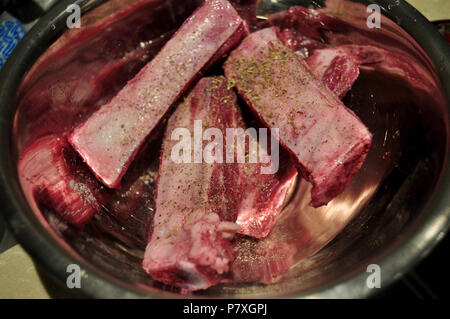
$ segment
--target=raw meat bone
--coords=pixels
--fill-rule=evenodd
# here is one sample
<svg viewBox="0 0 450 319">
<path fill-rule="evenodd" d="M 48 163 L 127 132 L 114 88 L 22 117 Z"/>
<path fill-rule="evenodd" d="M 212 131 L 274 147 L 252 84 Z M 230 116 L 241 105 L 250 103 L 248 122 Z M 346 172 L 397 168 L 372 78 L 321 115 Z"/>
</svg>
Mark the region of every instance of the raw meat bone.
<svg viewBox="0 0 450 319">
<path fill-rule="evenodd" d="M 177 163 L 173 160 L 172 153 L 179 142 L 172 140 L 179 127 L 194 130 L 196 120 L 201 120 L 205 127 L 218 128 L 225 136 L 227 128 L 245 128 L 245 124 L 236 101 L 236 97 L 224 77 L 202 79 L 175 112 L 169 120 L 163 143 L 156 198 L 156 212 L 151 235 L 144 262 L 144 269 L 155 279 L 165 283 L 191 290 L 204 289 L 222 280 L 223 274 L 229 272 L 229 263 L 233 260 L 232 247 L 230 240 L 235 232 L 239 232 L 257 237 L 263 237 L 268 234 L 281 210 L 289 188 L 293 185 L 297 173 L 287 154 L 282 153 L 280 160 L 280 168 L 276 174 L 261 174 L 261 163 L 204 163 L 183 162 Z M 223 155 L 227 147 L 223 144 Z"/>
<path fill-rule="evenodd" d="M 201 6 L 186 21 L 155 58 L 149 63 L 107 104 L 95 113 L 84 123 L 74 130 L 69 139 L 70 142 L 99 180 L 110 188 L 118 188 L 121 179 L 146 139 L 168 113 L 169 109 L 200 75 L 206 69 L 220 59 L 244 37 L 248 34 L 248 29 L 245 23 L 227 0 L 205 0 Z"/>
<path fill-rule="evenodd" d="M 226 77 L 234 82 L 239 93 L 258 117 L 270 128 L 280 128 L 280 142 L 291 154 L 304 178 L 313 183 L 311 206 L 316 207 L 324 205 L 341 193 L 362 165 L 370 147 L 372 135 L 354 113 L 345 107 L 335 94 L 330 91 L 320 80 L 316 79 L 302 58 L 283 45 L 277 38 L 277 28 L 267 28 L 252 34 L 235 50 L 231 53 L 224 66 Z"/>
<path fill-rule="evenodd" d="M 213 99 L 212 95 L 216 96 L 216 90 L 212 89 L 212 81 L 208 79 L 201 79 L 184 102 L 178 106 L 168 122 L 163 142 L 155 201 L 155 214 L 149 242 L 143 262 L 143 268 L 156 280 L 188 290 L 205 289 L 218 283 L 229 270 L 229 264 L 233 259 L 232 248 L 230 240 L 234 233 L 239 230 L 239 226 L 227 220 L 232 220 L 236 217 L 227 215 L 230 211 L 226 205 L 235 203 L 233 189 L 226 186 L 234 181 L 225 175 L 238 167 L 232 164 L 178 163 L 172 160 L 171 153 L 177 143 L 172 137 L 172 133 L 178 128 L 187 128 L 193 131 L 195 119 L 212 119 L 218 110 L 223 119 L 222 125 L 233 127 L 238 120 L 235 100 L 221 98 L 222 102 Z M 216 197 L 209 192 L 214 177 L 229 191 L 225 194 L 220 194 Z"/>
</svg>

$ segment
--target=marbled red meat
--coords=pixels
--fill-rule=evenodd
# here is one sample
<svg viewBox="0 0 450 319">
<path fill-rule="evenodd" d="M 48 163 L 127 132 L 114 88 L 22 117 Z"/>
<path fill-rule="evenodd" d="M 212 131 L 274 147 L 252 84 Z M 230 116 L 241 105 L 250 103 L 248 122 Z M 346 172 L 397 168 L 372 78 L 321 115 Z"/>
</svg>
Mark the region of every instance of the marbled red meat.
<svg viewBox="0 0 450 319">
<path fill-rule="evenodd" d="M 156 280 L 190 290 L 205 289 L 219 282 L 224 274 L 229 271 L 229 264 L 233 259 L 231 239 L 240 227 L 229 220 L 235 219 L 235 213 L 233 209 L 238 201 L 237 194 L 232 187 L 240 184 L 239 176 L 227 175 L 238 169 L 237 164 L 226 164 L 186 163 L 176 163 L 171 157 L 171 153 L 178 142 L 172 139 L 172 132 L 178 128 L 186 128 L 193 132 L 195 120 L 202 120 L 206 126 L 217 124 L 209 121 L 214 119 L 214 114 L 220 115 L 230 127 L 236 126 L 240 119 L 232 92 L 226 92 L 227 96 L 221 95 L 215 96 L 227 89 L 222 86 L 215 88 L 215 79 L 205 78 L 198 83 L 184 102 L 180 104 L 168 122 L 163 142 L 155 199 L 155 214 L 149 243 L 146 249 L 143 265 L 144 269 Z M 220 183 L 224 189 L 222 193 L 212 192 Z"/>
<path fill-rule="evenodd" d="M 235 94 L 229 89 L 225 77 L 203 78 L 193 90 L 185 102 L 180 105 L 169 120 L 163 143 L 155 201 L 156 208 L 150 240 L 144 261 L 144 269 L 155 279 L 165 283 L 191 290 L 206 288 L 220 281 L 223 274 L 229 272 L 229 263 L 234 259 L 230 239 L 235 231 L 257 237 L 264 237 L 272 228 L 277 216 L 281 211 L 286 196 L 295 179 L 297 173 L 288 156 L 284 154 L 278 171 L 274 174 L 261 174 L 259 163 L 237 163 L 237 153 L 232 163 L 176 163 L 170 155 L 177 143 L 171 137 L 176 128 L 186 128 L 193 132 L 196 121 L 202 121 L 204 129 L 212 128 L 219 129 L 225 137 L 228 128 L 246 128 Z M 226 145 L 223 145 L 222 154 L 226 154 Z M 207 146 L 204 140 L 202 147 Z"/>
<path fill-rule="evenodd" d="M 351 88 L 359 75 L 359 66 L 352 56 L 348 54 L 343 50 L 338 48 L 322 49 L 315 50 L 314 52 L 306 61 L 311 70 L 318 79 L 322 80 L 323 83 L 340 98 L 342 99 Z"/>
<path fill-rule="evenodd" d="M 433 79 L 428 72 L 418 67 L 417 63 L 401 54 L 395 52 L 391 52 L 379 47 L 372 45 L 360 45 L 351 44 L 335 47 L 340 51 L 349 56 L 358 64 L 360 69 L 367 70 L 374 70 L 391 74 L 403 78 L 412 86 L 416 89 L 431 92 L 435 89 L 433 85 Z"/>
<path fill-rule="evenodd" d="M 169 111 L 170 107 L 198 77 L 200 73 L 220 59 L 242 39 L 248 33 L 246 24 L 227 0 L 206 0 L 183 25 L 153 60 L 142 69 L 115 97 L 75 130 L 69 139 L 71 143 L 100 181 L 110 188 L 117 188 L 124 174 L 148 135 L 152 132 Z"/>
<path fill-rule="evenodd" d="M 341 193 L 362 165 L 370 147 L 372 136 L 369 131 L 353 112 L 346 108 L 338 98 L 319 80 L 311 72 L 303 59 L 286 47 L 278 40 L 275 28 L 267 28 L 252 34 L 234 51 L 230 55 L 224 66 L 226 76 L 235 83 L 238 91 L 250 107 L 265 123 L 268 127 L 280 129 L 280 142 L 292 155 L 303 176 L 313 184 L 311 206 L 318 207 L 324 205 Z"/>
<path fill-rule="evenodd" d="M 26 196 L 32 202 L 36 201 L 40 205 L 44 205 L 52 209 L 68 222 L 78 227 L 82 226 L 99 210 L 101 201 L 97 200 L 100 191 L 98 183 L 81 162 L 76 163 L 75 155 L 66 138 L 54 135 L 50 135 L 37 140 L 24 151 L 20 158 L 18 169 L 19 177 Z"/>
<path fill-rule="evenodd" d="M 315 75 L 325 83 L 329 89 L 336 93 L 339 97 L 343 98 L 350 89 L 359 76 L 359 69 L 370 70 L 375 70 L 392 74 L 406 79 L 415 88 L 427 91 L 431 91 L 434 88 L 429 84 L 433 81 L 429 74 L 417 67 L 412 60 L 394 52 L 390 52 L 379 47 L 371 45 L 359 45 L 350 44 L 315 50 L 310 57 L 306 59 L 309 66 Z"/>
<path fill-rule="evenodd" d="M 334 1 L 327 1 L 326 7 L 315 9 L 310 9 L 299 6 L 293 6 L 287 10 L 268 15 L 266 20 L 259 23 L 259 28 L 274 26 L 280 28 L 277 32 L 279 38 L 286 46 L 300 54 L 304 58 L 310 57 L 323 48 L 325 52 L 316 54 L 334 53 L 326 50 L 338 49 L 340 57 L 334 62 L 335 66 L 331 67 L 327 82 L 336 82 L 331 79 L 333 75 L 332 69 L 345 68 L 352 79 L 356 79 L 354 65 L 346 58 L 351 56 L 361 69 L 381 71 L 400 76 L 406 78 L 415 88 L 431 92 L 436 88 L 431 84 L 435 79 L 419 65 L 417 61 L 423 65 L 430 65 L 430 61 L 416 53 L 422 51 L 407 33 L 400 30 L 394 22 L 382 17 L 383 30 L 367 29 L 365 8 L 362 4 Z M 336 91 L 341 94 L 349 86 L 350 80 L 347 85 L 339 84 L 344 87 Z M 347 20 L 345 14 L 346 10 L 352 11 L 352 19 Z M 343 72 L 338 70 L 338 74 Z M 331 86 L 336 87 L 336 83 Z"/>
<path fill-rule="evenodd" d="M 251 30 L 256 29 L 257 27 L 257 13 L 258 7 L 261 1 L 262 0 L 230 0 L 230 1 L 235 8 L 239 14 L 248 24 Z"/>
<path fill-rule="evenodd" d="M 239 164 L 239 173 L 245 177 L 245 181 L 238 190 L 242 195 L 237 207 L 237 211 L 236 222 L 240 227 L 239 233 L 256 238 L 263 238 L 267 236 L 274 226 L 278 217 L 281 212 L 287 198 L 288 193 L 294 185 L 297 175 L 297 171 L 287 152 L 280 150 L 280 163 L 279 170 L 274 174 L 261 174 L 261 167 L 266 165 L 259 163 L 253 164 L 249 163 L 243 164 Z"/>
<path fill-rule="evenodd" d="M 277 30 L 279 39 L 288 47 L 294 51 L 298 51 L 302 56 L 306 57 L 315 49 L 327 47 L 326 40 L 322 31 L 329 28 L 330 25 L 334 26 L 338 20 L 334 17 L 329 15 L 321 14 L 317 11 L 298 6 L 293 6 L 287 10 L 271 14 L 267 18 L 267 20 L 260 23 L 258 28 L 265 28 L 274 26 L 280 29 Z"/>
</svg>

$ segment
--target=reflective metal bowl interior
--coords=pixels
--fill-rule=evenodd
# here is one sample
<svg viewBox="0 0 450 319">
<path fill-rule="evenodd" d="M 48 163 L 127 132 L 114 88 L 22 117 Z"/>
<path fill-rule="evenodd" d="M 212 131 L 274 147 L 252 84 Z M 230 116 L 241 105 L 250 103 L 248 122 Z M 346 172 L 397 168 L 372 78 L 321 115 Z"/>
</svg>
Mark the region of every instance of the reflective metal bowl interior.
<svg viewBox="0 0 450 319">
<path fill-rule="evenodd" d="M 448 207 L 438 215 L 427 206 L 438 187 L 447 159 L 448 135 L 448 112 L 444 94 L 437 73 L 430 60 L 415 43 L 409 47 L 432 79 L 437 93 L 431 96 L 414 89 L 401 78 L 379 72 L 363 71 L 352 89 L 343 100 L 345 105 L 352 109 L 370 129 L 374 136 L 373 144 L 364 166 L 344 192 L 325 207 L 315 209 L 309 206 L 309 184 L 303 180 L 297 184 L 273 231 L 284 235 L 279 238 L 299 246 L 295 259 L 299 261 L 279 282 L 269 285 L 254 283 L 226 283 L 192 294 L 196 296 L 225 297 L 291 296 L 332 297 L 366 296 L 376 292 L 365 285 L 367 265 L 374 263 L 382 266 L 383 286 L 397 278 L 427 253 L 448 228 L 449 212 Z M 141 41 L 163 42 L 191 11 L 195 1 L 154 1 L 154 19 L 143 19 L 141 11 L 122 18 L 83 43 L 72 43 L 73 48 L 45 67 L 33 65 L 42 69 L 32 74 L 35 79 L 25 79 L 33 85 L 22 86 L 17 99 L 18 110 L 14 122 L 14 147 L 17 155 L 33 137 L 53 132 L 55 122 L 65 122 L 72 113 L 64 108 L 67 99 L 84 99 L 86 87 L 79 83 L 69 95 L 58 96 L 59 92 L 67 92 L 71 79 L 100 65 L 108 63 L 108 59 Z M 141 268 L 147 228 L 151 216 L 137 213 L 123 217 L 112 215 L 105 207 L 82 232 L 64 225 L 52 211 L 41 206 L 42 217 L 37 227 L 51 235 L 51 240 L 68 253 L 72 261 L 81 265 L 85 272 L 84 282 L 91 278 L 100 278 L 99 286 L 87 288 L 86 293 L 95 296 L 177 296 L 178 290 L 153 281 Z M 81 1 L 83 12 L 82 29 L 89 25 L 101 25 L 102 20 L 133 1 Z M 23 99 L 31 92 L 37 93 L 41 87 L 59 101 L 58 116 L 40 116 L 56 105 L 45 105 L 30 112 Z M 364 23 L 367 16 L 364 5 L 358 10 L 347 10 L 343 1 L 328 1 L 329 13 L 355 23 Z M 297 4 L 309 6 L 324 5 L 319 1 L 280 1 L 261 1 L 259 15 L 282 10 Z M 156 174 L 158 163 L 157 144 L 152 144 L 143 157 L 148 171 Z M 372 31 L 393 34 L 409 39 L 401 28 L 390 27 Z M 108 84 L 111 88 L 94 102 L 105 99 L 125 83 L 121 82 Z M 78 31 L 74 30 L 57 39 L 59 45 L 66 45 Z M 145 198 L 134 204 L 153 206 L 151 198 Z M 129 180 L 123 191 L 132 191 L 134 181 Z M 373 38 L 383 47 L 383 36 Z M 101 282 L 109 282 L 114 288 L 102 286 Z M 76 115 L 82 118 L 88 115 L 87 111 Z M 250 255 L 253 247 L 247 243 Z M 59 278 L 65 274 L 61 268 Z"/>
</svg>

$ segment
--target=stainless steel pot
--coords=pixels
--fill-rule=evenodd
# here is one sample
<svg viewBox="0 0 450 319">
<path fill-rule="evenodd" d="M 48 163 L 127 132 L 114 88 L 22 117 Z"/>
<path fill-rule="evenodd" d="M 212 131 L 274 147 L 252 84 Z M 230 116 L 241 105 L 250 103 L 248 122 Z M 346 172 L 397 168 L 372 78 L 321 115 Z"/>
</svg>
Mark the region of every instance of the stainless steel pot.
<svg viewBox="0 0 450 319">
<path fill-rule="evenodd" d="M 374 1 L 358 1 L 364 4 L 378 4 L 385 15 L 400 25 L 420 46 L 415 53 L 420 57 L 439 90 L 435 100 L 424 101 L 410 98 L 415 94 L 394 81 L 386 83 L 386 77 L 361 75 L 351 95 L 344 100 L 366 123 L 376 136 L 370 155 L 362 170 L 345 193 L 326 207 L 316 213 L 310 210 L 309 214 L 326 228 L 340 218 L 346 219 L 340 225 L 348 224 L 343 231 L 338 227 L 332 230 L 341 233 L 333 240 L 313 241 L 298 256 L 300 262 L 279 282 L 269 286 L 253 283 L 225 284 L 193 295 L 209 297 L 279 297 L 341 298 L 368 297 L 380 291 L 366 286 L 368 264 L 378 264 L 382 272 L 382 288 L 386 287 L 399 278 L 430 252 L 448 230 L 450 218 L 450 172 L 448 168 L 450 77 L 450 48 L 434 28 L 419 12 L 403 1 L 378 0 Z M 24 197 L 17 176 L 17 154 L 20 148 L 20 114 L 17 110 L 17 92 L 25 76 L 43 53 L 66 29 L 67 5 L 72 2 L 80 4 L 83 16 L 91 12 L 91 21 L 113 13 L 118 7 L 102 10 L 94 9 L 108 1 L 62 1 L 30 31 L 14 51 L 1 72 L 0 91 L 0 194 L 3 213 L 14 235 L 36 261 L 60 280 L 65 283 L 68 264 L 79 264 L 82 269 L 82 293 L 92 297 L 177 297 L 177 291 L 154 282 L 139 269 L 143 249 L 124 247 L 116 237 L 99 239 L 93 232 L 85 232 L 75 238 L 58 231 L 34 212 Z M 308 185 L 300 183 L 281 218 L 286 223 L 297 223 L 301 232 L 305 222 L 294 218 L 299 210 L 308 211 L 303 195 L 307 193 Z M 262 1 L 261 13 L 284 9 L 291 5 L 318 5 L 316 1 Z M 346 19 L 353 14 L 336 5 L 334 13 Z M 398 129 L 406 133 L 399 139 L 394 135 Z M 303 260 L 325 244 L 323 249 L 312 257 Z M 368 96 L 368 87 L 373 94 Z M 388 153 L 393 157 L 385 159 Z"/>
</svg>

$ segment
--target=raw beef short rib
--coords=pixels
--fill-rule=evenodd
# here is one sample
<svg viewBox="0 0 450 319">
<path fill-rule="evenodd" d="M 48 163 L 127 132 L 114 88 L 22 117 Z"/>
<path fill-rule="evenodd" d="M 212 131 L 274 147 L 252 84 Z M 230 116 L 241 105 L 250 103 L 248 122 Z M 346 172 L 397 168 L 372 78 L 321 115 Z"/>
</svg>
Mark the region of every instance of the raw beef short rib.
<svg viewBox="0 0 450 319">
<path fill-rule="evenodd" d="M 121 180 L 146 138 L 166 115 L 169 109 L 200 75 L 206 69 L 220 59 L 231 49 L 237 45 L 241 39 L 247 35 L 248 31 L 246 24 L 227 0 L 206 0 L 181 27 L 155 58 L 144 67 L 110 102 L 102 107 L 72 133 L 69 139 L 71 143 L 100 181 L 110 188 L 118 188 Z"/>
<path fill-rule="evenodd" d="M 100 204 L 97 199 L 100 185 L 80 160 L 79 166 L 75 163 L 70 163 L 76 154 L 68 143 L 66 138 L 54 135 L 50 135 L 39 139 L 32 144 L 24 151 L 19 160 L 18 172 L 21 183 L 25 193 L 31 203 L 43 204 L 57 213 L 65 220 L 71 224 L 81 228 L 100 208 Z"/>
<path fill-rule="evenodd" d="M 353 112 L 345 107 L 336 95 L 314 76 L 304 60 L 297 54 L 286 47 L 277 39 L 276 28 L 267 28 L 252 34 L 235 50 L 231 53 L 224 67 L 227 78 L 235 84 L 239 93 L 258 117 L 270 128 L 280 128 L 280 142 L 291 154 L 304 178 L 313 183 L 311 206 L 318 207 L 324 205 L 341 193 L 362 165 L 370 147 L 372 136 L 370 132 Z"/>
<path fill-rule="evenodd" d="M 196 121 L 201 120 L 205 130 L 209 128 L 219 129 L 225 138 L 227 128 L 245 128 L 245 123 L 237 103 L 237 96 L 228 86 L 228 81 L 224 77 L 203 78 L 187 98 L 177 109 L 169 120 L 164 138 L 155 200 L 156 208 L 151 234 L 144 261 L 144 269 L 156 280 L 190 290 L 204 289 L 222 280 L 223 275 L 229 271 L 229 265 L 234 259 L 230 240 L 235 232 L 257 237 L 265 237 L 272 228 L 283 206 L 287 193 L 294 182 L 297 172 L 288 155 L 284 154 L 280 161 L 280 169 L 274 174 L 261 174 L 261 163 L 238 163 L 236 153 L 233 162 L 194 163 L 186 162 L 176 163 L 171 155 L 176 149 L 177 141 L 172 141 L 172 136 L 177 128 L 186 128 L 190 131 L 194 130 Z M 203 149 L 212 142 L 202 141 Z M 222 154 L 226 154 L 226 145 L 223 144 Z"/>
<path fill-rule="evenodd" d="M 228 97 L 218 95 L 222 89 L 213 88 L 214 79 L 204 78 L 198 83 L 184 102 L 180 104 L 168 122 L 163 142 L 155 198 L 155 212 L 150 240 L 145 253 L 143 268 L 156 280 L 188 290 L 205 289 L 216 284 L 222 280 L 222 276 L 229 271 L 229 264 L 234 259 L 230 240 L 239 227 L 233 222 L 235 211 L 231 209 L 236 203 L 235 193 L 232 184 L 240 184 L 238 176 L 228 176 L 233 170 L 237 171 L 237 164 L 212 164 L 188 162 L 176 163 L 171 156 L 178 142 L 172 139 L 173 132 L 178 128 L 186 128 L 193 132 L 196 120 L 202 120 L 204 125 L 214 126 L 214 123 L 207 123 L 207 119 L 214 119 L 215 114 L 224 118 L 226 125 L 236 126 L 239 113 L 234 104 L 236 98 L 228 92 Z M 227 192 L 212 192 L 214 187 L 219 189 L 221 184 Z"/>
</svg>

